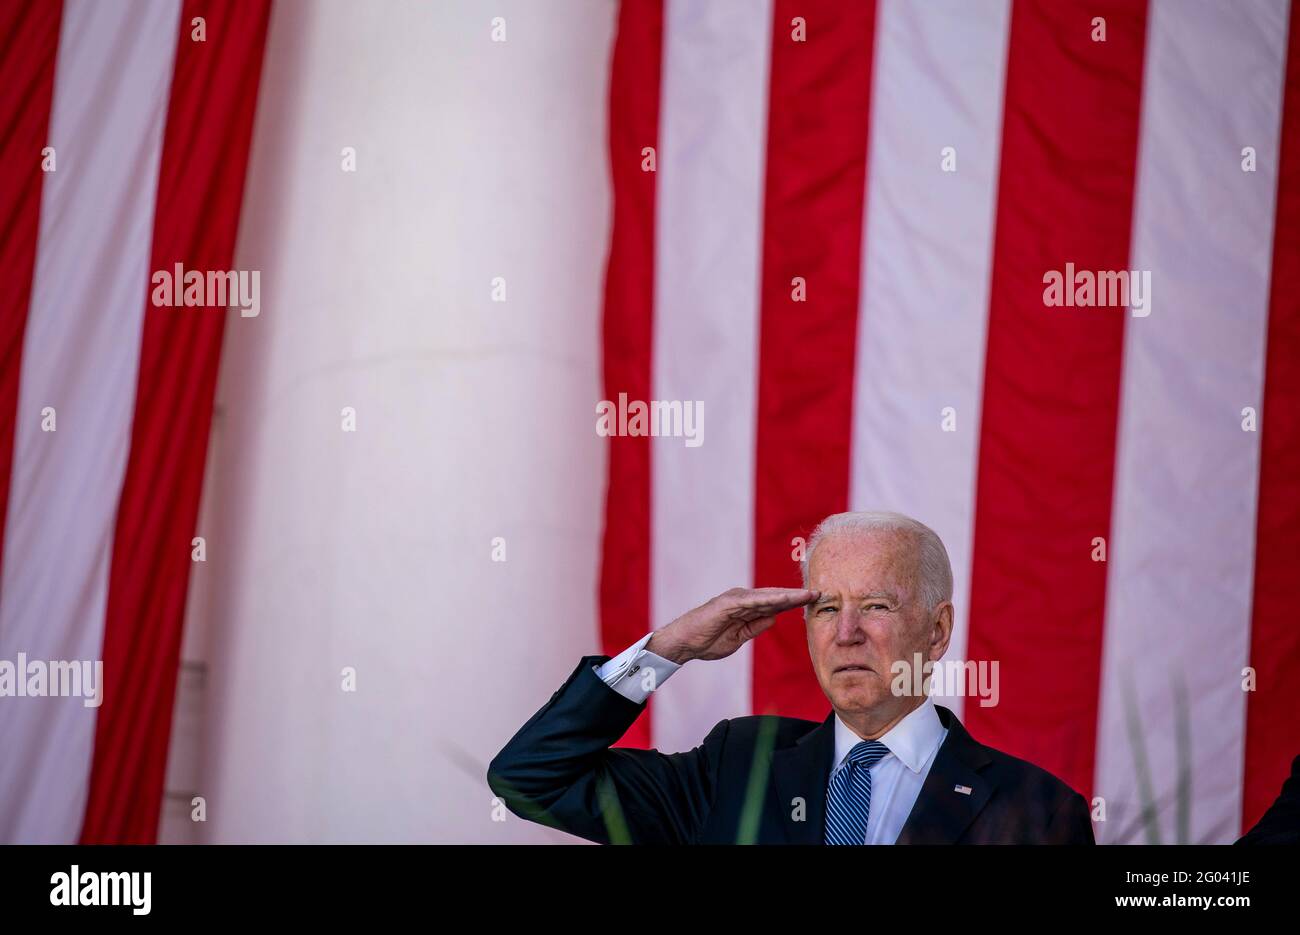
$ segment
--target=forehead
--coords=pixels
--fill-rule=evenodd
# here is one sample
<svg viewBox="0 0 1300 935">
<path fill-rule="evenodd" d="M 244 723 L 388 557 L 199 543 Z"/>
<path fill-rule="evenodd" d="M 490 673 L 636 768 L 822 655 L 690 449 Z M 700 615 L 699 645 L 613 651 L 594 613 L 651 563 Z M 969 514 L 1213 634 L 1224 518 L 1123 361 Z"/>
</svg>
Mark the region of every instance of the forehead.
<svg viewBox="0 0 1300 935">
<path fill-rule="evenodd" d="M 815 587 L 818 580 L 830 585 L 833 581 L 861 581 L 865 579 L 875 583 L 891 582 L 897 584 L 909 583 L 916 575 L 919 557 L 915 537 L 906 531 L 888 530 L 848 530 L 832 533 L 817 544 L 809 564 L 810 583 Z"/>
</svg>

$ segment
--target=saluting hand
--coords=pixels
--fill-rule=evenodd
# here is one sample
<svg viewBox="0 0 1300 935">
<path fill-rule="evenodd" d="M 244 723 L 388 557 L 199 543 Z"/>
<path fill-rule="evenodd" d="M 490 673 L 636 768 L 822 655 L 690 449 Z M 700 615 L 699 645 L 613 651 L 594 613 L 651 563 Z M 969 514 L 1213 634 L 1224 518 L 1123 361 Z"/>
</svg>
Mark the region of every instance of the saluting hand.
<svg viewBox="0 0 1300 935">
<path fill-rule="evenodd" d="M 653 634 L 645 649 L 679 664 L 695 659 L 714 660 L 728 657 L 743 645 L 773 625 L 781 612 L 811 603 L 819 597 L 818 592 L 806 589 L 770 588 L 747 589 L 733 588 L 713 598 L 704 604 L 687 612 Z"/>
</svg>

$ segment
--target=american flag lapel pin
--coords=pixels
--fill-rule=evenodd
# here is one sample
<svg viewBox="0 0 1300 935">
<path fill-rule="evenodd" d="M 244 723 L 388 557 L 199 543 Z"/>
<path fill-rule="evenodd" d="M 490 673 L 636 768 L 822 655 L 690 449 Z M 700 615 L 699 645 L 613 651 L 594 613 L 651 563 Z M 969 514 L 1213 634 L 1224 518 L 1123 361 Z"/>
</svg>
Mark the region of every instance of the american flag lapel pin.
<svg viewBox="0 0 1300 935">
<path fill-rule="evenodd" d="M 973 791 L 971 787 L 959 784 L 954 787 L 955 792 L 966 795 L 971 795 Z"/>
</svg>

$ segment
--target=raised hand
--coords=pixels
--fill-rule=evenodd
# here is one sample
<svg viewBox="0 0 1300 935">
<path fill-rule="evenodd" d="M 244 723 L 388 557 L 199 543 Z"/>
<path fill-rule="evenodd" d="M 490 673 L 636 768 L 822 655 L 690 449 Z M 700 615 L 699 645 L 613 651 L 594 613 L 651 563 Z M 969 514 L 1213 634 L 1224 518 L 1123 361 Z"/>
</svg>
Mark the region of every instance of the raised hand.
<svg viewBox="0 0 1300 935">
<path fill-rule="evenodd" d="M 753 589 L 733 588 L 713 598 L 704 604 L 687 612 L 653 634 L 645 649 L 679 664 L 695 659 L 714 660 L 728 657 L 743 645 L 773 625 L 781 612 L 808 604 L 817 599 L 818 592 L 806 589 L 766 588 Z"/>
</svg>

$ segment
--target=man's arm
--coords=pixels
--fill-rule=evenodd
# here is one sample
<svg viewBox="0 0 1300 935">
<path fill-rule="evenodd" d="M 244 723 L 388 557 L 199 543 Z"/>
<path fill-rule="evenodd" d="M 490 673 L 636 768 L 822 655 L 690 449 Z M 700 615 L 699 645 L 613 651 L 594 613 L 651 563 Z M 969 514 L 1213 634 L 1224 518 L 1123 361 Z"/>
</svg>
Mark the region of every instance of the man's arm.
<svg viewBox="0 0 1300 935">
<path fill-rule="evenodd" d="M 653 750 L 611 749 L 644 708 L 644 702 L 634 702 L 604 683 L 593 668 L 604 657 L 585 657 L 558 692 L 531 718 L 492 761 L 488 774 L 489 785 L 513 813 L 599 843 L 688 843 L 693 840 L 712 802 L 718 765 L 729 722 L 721 721 L 700 746 L 686 753 L 665 755 Z"/>
<path fill-rule="evenodd" d="M 654 750 L 611 749 L 644 708 L 644 697 L 666 677 L 659 672 L 694 659 L 722 659 L 773 624 L 779 612 L 808 603 L 816 593 L 800 589 L 731 590 L 694 609 L 613 660 L 586 656 L 557 693 L 523 726 L 489 765 L 488 784 L 513 813 L 597 842 L 688 843 L 695 839 L 711 808 L 729 722 L 719 722 L 698 748 L 667 756 Z M 667 664 L 652 667 L 654 679 L 632 668 L 655 658 Z"/>
</svg>

